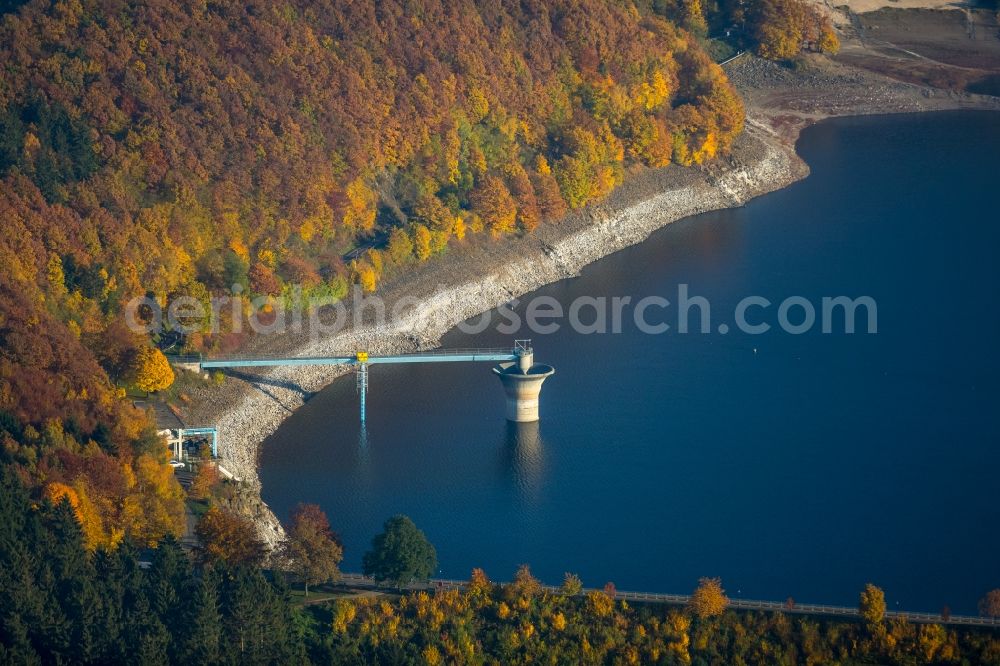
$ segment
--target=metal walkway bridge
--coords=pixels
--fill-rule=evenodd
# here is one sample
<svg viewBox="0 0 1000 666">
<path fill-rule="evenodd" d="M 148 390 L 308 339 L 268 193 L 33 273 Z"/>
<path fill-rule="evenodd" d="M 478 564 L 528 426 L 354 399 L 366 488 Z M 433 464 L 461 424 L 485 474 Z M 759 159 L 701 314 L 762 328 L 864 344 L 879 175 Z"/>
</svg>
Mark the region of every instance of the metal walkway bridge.
<svg viewBox="0 0 1000 666">
<path fill-rule="evenodd" d="M 356 373 L 360 407 L 360 420 L 363 425 L 366 420 L 366 395 L 368 388 L 368 365 L 376 364 L 463 362 L 495 362 L 516 361 L 521 357 L 532 353 L 530 340 L 516 340 L 512 348 L 443 349 L 396 355 L 375 355 L 364 351 L 326 356 L 304 357 L 233 357 L 197 360 L 200 369 L 248 368 L 257 367 L 335 365 L 352 366 Z"/>
</svg>

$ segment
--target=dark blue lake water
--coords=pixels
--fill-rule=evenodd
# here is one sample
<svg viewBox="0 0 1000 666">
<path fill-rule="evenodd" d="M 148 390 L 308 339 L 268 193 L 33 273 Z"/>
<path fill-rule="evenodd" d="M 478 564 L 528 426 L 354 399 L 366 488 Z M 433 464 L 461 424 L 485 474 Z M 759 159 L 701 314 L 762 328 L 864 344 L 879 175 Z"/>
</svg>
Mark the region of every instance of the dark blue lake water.
<svg viewBox="0 0 1000 666">
<path fill-rule="evenodd" d="M 559 583 L 565 571 L 577 572 L 587 585 L 670 592 L 690 591 L 700 576 L 720 576 L 731 596 L 852 604 L 866 581 L 884 587 L 890 607 L 971 612 L 985 591 L 1000 586 L 1000 358 L 1000 312 L 994 302 L 1000 283 L 997 159 L 1000 155 L 1000 114 L 957 112 L 833 120 L 805 130 L 798 148 L 813 170 L 808 179 L 737 209 L 701 215 L 668 226 L 639 247 L 622 251 L 586 269 L 581 277 L 539 290 L 568 304 L 577 296 L 664 296 L 674 302 L 681 282 L 711 302 L 712 334 L 643 334 L 627 315 L 621 335 L 580 335 L 568 329 L 533 337 L 537 360 L 557 368 L 542 392 L 542 422 L 519 430 L 504 422 L 501 387 L 486 364 L 376 366 L 371 370 L 367 438 L 361 443 L 353 381 L 338 381 L 293 415 L 264 446 L 261 471 L 264 498 L 282 519 L 298 501 L 320 503 L 344 541 L 346 570 L 359 570 L 362 554 L 389 515 L 407 513 L 437 546 L 441 576 L 463 578 L 478 565 L 495 579 L 508 579 L 522 562 L 546 582 Z M 877 303 L 877 334 L 843 334 L 843 319 L 832 321 L 835 333 L 786 334 L 777 327 L 777 305 L 788 296 L 804 296 L 820 310 L 822 296 L 871 296 Z M 735 330 L 733 308 L 748 295 L 764 296 L 775 305 L 750 311 L 749 320 L 772 323 L 769 333 L 754 336 Z M 512 335 L 451 333 L 444 346 L 510 345 Z M 717 323 L 729 323 L 729 334 L 717 333 Z"/>
</svg>

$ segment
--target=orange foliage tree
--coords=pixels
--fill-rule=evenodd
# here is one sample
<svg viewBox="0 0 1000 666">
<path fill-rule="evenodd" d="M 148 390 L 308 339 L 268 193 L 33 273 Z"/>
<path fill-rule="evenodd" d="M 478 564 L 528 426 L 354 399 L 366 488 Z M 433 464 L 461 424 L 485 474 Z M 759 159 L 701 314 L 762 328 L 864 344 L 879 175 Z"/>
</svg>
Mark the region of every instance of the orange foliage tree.
<svg viewBox="0 0 1000 666">
<path fill-rule="evenodd" d="M 191 483 L 188 493 L 189 497 L 200 500 L 208 499 L 211 495 L 213 490 L 221 481 L 221 477 L 216 463 L 203 460 L 198 466 L 197 471 Z"/>
<path fill-rule="evenodd" d="M 497 237 L 514 230 L 517 217 L 517 209 L 515 201 L 507 187 L 499 177 L 487 174 L 473 192 L 471 201 L 474 209 L 481 217 L 493 236 Z"/>
<path fill-rule="evenodd" d="M 288 538 L 283 546 L 283 552 L 289 567 L 303 581 L 306 597 L 310 584 L 324 583 L 339 576 L 338 566 L 343 556 L 343 550 L 331 529 L 327 518 L 318 505 L 312 504 L 299 504 L 293 512 L 287 534 Z"/>
<path fill-rule="evenodd" d="M 198 521 L 195 531 L 199 541 L 198 553 L 201 560 L 207 563 L 219 561 L 235 564 L 261 564 L 266 554 L 266 546 L 259 538 L 252 522 L 242 517 L 220 508 L 212 506 Z"/>
</svg>

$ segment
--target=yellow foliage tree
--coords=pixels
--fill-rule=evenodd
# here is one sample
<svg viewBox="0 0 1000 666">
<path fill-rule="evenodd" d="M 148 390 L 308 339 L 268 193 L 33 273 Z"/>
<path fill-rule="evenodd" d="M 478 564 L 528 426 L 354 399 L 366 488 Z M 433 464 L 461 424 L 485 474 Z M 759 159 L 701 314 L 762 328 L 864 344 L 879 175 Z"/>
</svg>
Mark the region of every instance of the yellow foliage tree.
<svg viewBox="0 0 1000 666">
<path fill-rule="evenodd" d="M 449 235 L 445 232 L 436 230 L 431 232 L 431 249 L 433 254 L 437 254 L 445 251 L 449 241 Z"/>
<path fill-rule="evenodd" d="M 47 276 L 50 289 L 53 295 L 60 297 L 66 294 L 65 278 L 62 261 L 59 256 L 53 253 L 50 257 L 47 266 Z"/>
<path fill-rule="evenodd" d="M 365 256 L 375 272 L 376 277 L 381 277 L 384 267 L 383 252 L 373 248 L 367 251 Z"/>
<path fill-rule="evenodd" d="M 429 666 L 438 666 L 443 663 L 442 657 L 436 646 L 429 645 L 421 652 L 425 662 Z"/>
<path fill-rule="evenodd" d="M 490 108 L 489 102 L 481 88 L 474 87 L 469 90 L 467 100 L 467 108 L 470 116 L 470 120 L 474 123 L 478 122 L 484 119 L 489 112 Z"/>
<path fill-rule="evenodd" d="M 588 607 L 595 616 L 600 617 L 605 617 L 611 614 L 614 606 L 614 600 L 607 594 L 604 591 L 594 590 L 587 594 L 587 599 Z"/>
<path fill-rule="evenodd" d="M 455 238 L 460 241 L 464 239 L 466 232 L 466 226 L 465 219 L 461 216 L 456 216 L 453 223 L 452 232 Z"/>
<path fill-rule="evenodd" d="M 431 256 L 432 247 L 431 249 L 432 237 L 430 231 L 424 224 L 415 224 L 413 230 L 413 251 L 418 260 L 423 261 L 427 260 Z"/>
<path fill-rule="evenodd" d="M 820 33 L 817 46 L 821 52 L 829 54 L 836 54 L 840 48 L 840 42 L 832 26 L 827 20 L 820 29 Z"/>
<path fill-rule="evenodd" d="M 504 594 L 508 601 L 515 602 L 524 599 L 530 599 L 538 595 L 541 590 L 541 583 L 532 575 L 528 565 L 521 565 L 515 575 L 513 581 L 504 587 Z"/>
<path fill-rule="evenodd" d="M 65 484 L 58 482 L 50 482 L 45 487 L 43 491 L 43 497 L 48 500 L 54 505 L 60 504 L 64 499 L 68 501 L 74 512 L 79 519 L 78 506 L 79 508 L 79 499 L 75 490 L 71 487 Z"/>
<path fill-rule="evenodd" d="M 99 546 L 114 547 L 119 539 L 111 540 L 107 539 L 103 528 L 102 521 L 97 509 L 86 493 L 86 489 L 82 481 L 78 481 L 72 486 L 58 482 L 51 482 L 46 485 L 43 491 L 43 497 L 54 504 L 58 504 L 64 500 L 68 501 L 81 528 L 84 544 L 87 549 L 92 551 Z"/>
<path fill-rule="evenodd" d="M 415 222 L 421 223 L 433 230 L 451 233 L 454 217 L 449 209 L 435 196 L 429 194 L 420 197 L 414 207 L 413 216 Z"/>
<path fill-rule="evenodd" d="M 151 347 L 142 347 L 135 351 L 128 369 L 127 376 L 130 383 L 140 390 L 147 392 L 153 392 L 163 390 L 171 386 L 175 378 L 174 372 L 163 353 L 158 349 Z"/>
<path fill-rule="evenodd" d="M 249 262 L 249 250 L 240 238 L 235 238 L 229 242 L 229 248 L 245 262 Z"/>
<path fill-rule="evenodd" d="M 546 176 L 551 174 L 551 168 L 547 160 L 544 155 L 539 154 L 536 158 L 536 170 L 539 175 Z"/>
<path fill-rule="evenodd" d="M 453 124 L 444 135 L 444 164 L 446 172 L 446 181 L 453 185 L 457 185 L 461 176 L 459 165 L 461 146 L 461 141 L 456 127 Z"/>
<path fill-rule="evenodd" d="M 725 594 L 719 578 L 700 578 L 698 587 L 691 596 L 690 605 L 695 614 L 700 618 L 706 618 L 721 615 L 728 605 L 729 599 Z"/>
<path fill-rule="evenodd" d="M 333 610 L 332 627 L 335 633 L 341 634 L 346 632 L 351 622 L 355 619 L 357 612 L 357 606 L 350 601 L 340 599 L 334 602 Z"/>
<path fill-rule="evenodd" d="M 351 267 L 356 283 L 360 285 L 364 293 L 370 293 L 375 291 L 377 278 L 374 268 L 368 262 L 363 260 L 351 262 Z"/>
<path fill-rule="evenodd" d="M 183 533 L 185 516 L 184 509 L 184 493 L 175 476 L 172 468 L 166 464 L 166 448 L 160 458 L 147 454 L 140 455 L 135 462 L 136 489 L 139 493 L 139 509 L 142 517 L 132 526 L 132 534 L 142 543 L 154 545 L 167 534 L 179 535 Z"/>
<path fill-rule="evenodd" d="M 488 166 L 485 154 L 480 146 L 474 143 L 469 146 L 469 152 L 468 159 L 473 173 L 478 176 L 485 173 L 488 167 Z"/>
<path fill-rule="evenodd" d="M 782 60 L 791 58 L 799 52 L 802 39 L 801 28 L 790 21 L 784 26 L 773 23 L 766 23 L 760 27 L 758 37 L 759 41 L 758 48 L 758 54 L 762 57 L 774 60 Z"/>
<path fill-rule="evenodd" d="M 794 57 L 806 46 L 811 46 L 822 52 L 835 54 L 839 48 L 839 41 L 828 18 L 824 16 L 813 6 L 801 0 L 760 0 L 751 7 L 750 16 L 751 31 L 757 42 L 757 53 L 763 57 L 776 60 L 788 59 Z"/>
<path fill-rule="evenodd" d="M 119 531 L 108 534 L 104 527 L 104 522 L 98 508 L 92 500 L 85 484 L 81 478 L 74 483 L 74 489 L 77 494 L 79 501 L 76 513 L 80 524 L 85 546 L 88 550 L 92 551 L 99 547 L 112 548 L 116 547 L 124 535 Z"/>
<path fill-rule="evenodd" d="M 369 231 L 373 228 L 376 216 L 375 203 L 375 193 L 359 178 L 349 183 L 345 191 L 347 202 L 343 215 L 343 223 L 346 228 L 365 231 Z"/>
<path fill-rule="evenodd" d="M 493 586 L 483 569 L 479 568 L 473 568 L 470 579 L 465 591 L 467 597 L 475 608 L 479 608 L 488 603 Z"/>
<path fill-rule="evenodd" d="M 859 603 L 859 613 L 863 620 L 868 623 L 873 625 L 881 623 L 884 618 L 886 610 L 886 605 L 884 593 L 880 588 L 869 582 L 865 587 L 860 596 Z"/>
<path fill-rule="evenodd" d="M 306 218 L 301 224 L 298 232 L 303 241 L 307 243 L 311 242 L 317 231 L 315 224 L 315 220 L 312 218 Z"/>
<path fill-rule="evenodd" d="M 660 69 L 655 69 L 647 80 L 642 81 L 633 89 L 632 94 L 637 105 L 648 111 L 652 111 L 666 102 L 669 96 L 670 92 L 669 86 L 666 78 Z"/>
<path fill-rule="evenodd" d="M 255 526 L 248 520 L 213 505 L 201 518 L 195 528 L 200 544 L 198 553 L 203 562 L 223 561 L 232 564 L 260 564 L 266 553 L 266 545 L 259 539 Z"/>
<path fill-rule="evenodd" d="M 402 228 L 395 228 L 390 235 L 387 250 L 390 258 L 395 264 L 400 265 L 406 262 L 412 257 L 414 248 L 413 243 L 409 235 Z"/>
<path fill-rule="evenodd" d="M 713 131 L 708 131 L 701 142 L 701 145 L 691 153 L 694 162 L 700 164 L 706 160 L 710 159 L 716 155 L 718 148 L 718 143 L 717 136 Z"/>
</svg>

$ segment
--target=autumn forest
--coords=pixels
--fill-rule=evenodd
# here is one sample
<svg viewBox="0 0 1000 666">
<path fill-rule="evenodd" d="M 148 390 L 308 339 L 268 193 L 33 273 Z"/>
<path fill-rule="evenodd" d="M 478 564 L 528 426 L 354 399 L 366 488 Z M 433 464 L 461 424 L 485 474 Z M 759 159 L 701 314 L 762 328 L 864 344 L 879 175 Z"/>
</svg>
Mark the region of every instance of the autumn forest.
<svg viewBox="0 0 1000 666">
<path fill-rule="evenodd" d="M 370 293 L 422 263 L 469 243 L 504 243 L 604 198 L 636 171 L 673 165 L 692 169 L 728 154 L 744 128 L 744 104 L 716 61 L 719 47 L 782 61 L 808 51 L 836 52 L 838 41 L 828 21 L 799 0 L 613 0 L 533 0 L 231 1 L 30 0 L 0 3 L 0 458 L 2 465 L 0 557 L 8 599 L 0 605 L 0 661 L 234 660 L 223 648 L 238 639 L 245 661 L 485 662 L 484 649 L 506 663 L 552 657 L 555 661 L 692 663 L 688 647 L 706 663 L 737 645 L 747 659 L 844 654 L 860 642 L 869 655 L 894 658 L 929 641 L 949 654 L 996 655 L 996 643 L 974 635 L 896 628 L 849 628 L 754 617 L 747 623 L 627 607 L 612 595 L 584 597 L 543 595 L 525 570 L 517 587 L 496 588 L 479 573 L 465 592 L 293 609 L 283 578 L 263 569 L 264 547 L 251 537 L 215 540 L 254 555 L 238 562 L 223 550 L 192 565 L 176 541 L 185 531 L 185 501 L 221 502 L 218 478 L 197 478 L 193 493 L 180 487 L 150 413 L 133 405 L 137 398 L 170 387 L 175 375 L 164 353 L 228 353 L 240 348 L 245 335 L 203 326 L 184 336 L 136 333 L 123 321 L 124 304 L 142 295 L 165 305 L 180 295 L 206 302 L 235 288 L 251 296 L 344 298 L 353 285 Z M 212 529 L 238 536 L 249 527 L 213 505 L 202 522 L 204 547 Z M 753 653 L 746 637 L 801 646 Z M 206 630 L 207 634 L 178 637 L 177 616 Z M 341 554 L 324 516 L 321 542 Z M 96 608 L 107 614 L 105 636 L 87 627 L 98 622 Z M 260 637 L 277 630 L 284 638 L 266 646 Z"/>
</svg>

